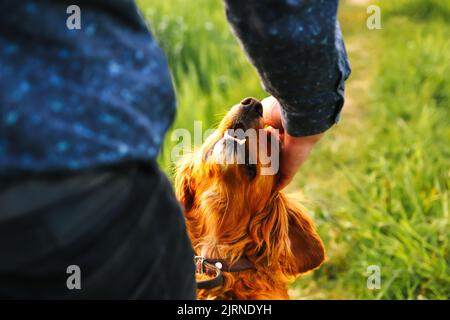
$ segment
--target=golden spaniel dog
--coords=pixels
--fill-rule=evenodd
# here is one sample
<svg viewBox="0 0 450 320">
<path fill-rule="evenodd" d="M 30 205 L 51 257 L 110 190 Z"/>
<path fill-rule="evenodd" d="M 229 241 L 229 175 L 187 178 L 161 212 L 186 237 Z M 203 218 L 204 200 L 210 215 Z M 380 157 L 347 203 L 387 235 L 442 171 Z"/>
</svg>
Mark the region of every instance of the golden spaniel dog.
<svg viewBox="0 0 450 320">
<path fill-rule="evenodd" d="M 199 286 L 198 295 L 199 299 L 288 299 L 287 282 L 300 274 L 316 268 L 321 265 L 325 257 L 324 246 L 310 219 L 300 205 L 276 189 L 277 174 L 261 174 L 272 164 L 262 157 L 259 142 L 255 148 L 249 136 L 239 137 L 232 132 L 254 130 L 257 142 L 268 141 L 268 156 L 274 155 L 278 150 L 274 145 L 270 131 L 264 128 L 262 104 L 254 98 L 246 98 L 228 112 L 217 129 L 198 150 L 188 157 L 177 168 L 175 185 L 177 197 L 184 208 L 188 232 L 197 256 L 195 260 L 198 274 Z"/>
</svg>

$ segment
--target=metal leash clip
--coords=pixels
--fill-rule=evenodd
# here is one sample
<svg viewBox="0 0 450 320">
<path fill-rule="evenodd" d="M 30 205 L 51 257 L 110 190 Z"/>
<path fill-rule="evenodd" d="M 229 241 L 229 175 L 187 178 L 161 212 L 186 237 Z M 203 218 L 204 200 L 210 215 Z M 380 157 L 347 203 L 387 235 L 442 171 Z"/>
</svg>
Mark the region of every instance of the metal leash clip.
<svg viewBox="0 0 450 320">
<path fill-rule="evenodd" d="M 194 256 L 194 261 L 196 268 L 196 272 L 202 274 L 204 273 L 204 265 L 205 257 L 203 256 Z"/>
<path fill-rule="evenodd" d="M 197 289 L 212 289 L 216 287 L 223 286 L 224 282 L 224 278 L 221 272 L 220 268 L 213 264 L 209 263 L 205 257 L 201 256 L 194 256 L 195 268 L 197 274 L 204 274 L 213 275 L 213 278 L 206 280 L 197 280 Z"/>
</svg>

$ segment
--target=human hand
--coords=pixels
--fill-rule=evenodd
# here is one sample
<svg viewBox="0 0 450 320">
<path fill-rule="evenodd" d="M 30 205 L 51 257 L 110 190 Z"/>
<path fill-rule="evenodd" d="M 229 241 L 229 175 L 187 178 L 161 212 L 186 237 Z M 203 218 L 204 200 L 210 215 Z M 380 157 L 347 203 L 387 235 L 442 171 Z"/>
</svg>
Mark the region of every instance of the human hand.
<svg viewBox="0 0 450 320">
<path fill-rule="evenodd" d="M 273 96 L 269 96 L 261 101 L 263 108 L 263 116 L 265 124 L 279 130 L 280 133 L 279 138 L 281 146 L 280 163 L 280 177 L 277 188 L 280 190 L 287 186 L 292 180 L 296 173 L 307 158 L 316 143 L 324 134 L 320 134 L 302 137 L 294 137 L 289 135 L 283 128 L 281 118 L 281 107 L 278 101 Z"/>
</svg>

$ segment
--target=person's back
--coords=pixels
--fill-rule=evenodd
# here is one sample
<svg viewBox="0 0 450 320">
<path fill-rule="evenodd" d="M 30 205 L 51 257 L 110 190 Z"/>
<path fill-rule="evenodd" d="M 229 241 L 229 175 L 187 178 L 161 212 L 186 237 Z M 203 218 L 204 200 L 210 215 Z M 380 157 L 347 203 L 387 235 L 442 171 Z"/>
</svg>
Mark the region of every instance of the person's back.
<svg viewBox="0 0 450 320">
<path fill-rule="evenodd" d="M 190 243 L 187 237 L 181 212 L 168 181 L 158 169 L 155 162 L 163 137 L 175 115 L 175 96 L 165 58 L 148 30 L 133 1 L 77 1 L 81 11 L 81 28 L 70 30 L 66 24 L 68 18 L 67 9 L 73 2 L 61 1 L 20 1 L 9 0 L 0 2 L 0 182 L 0 297 L 11 298 L 195 298 L 194 270 Z M 80 290 L 69 290 L 72 265 L 81 268 Z"/>
<path fill-rule="evenodd" d="M 2 121 L 0 140 L 0 174 L 5 175 L 34 171 L 75 170 L 139 159 L 144 161 L 155 158 L 162 142 L 162 138 L 172 121 L 175 113 L 175 97 L 165 57 L 156 44 L 139 14 L 133 1 L 80 1 L 81 15 L 81 28 L 70 30 L 65 23 L 70 15 L 65 12 L 71 1 L 21 1 L 7 0 L 0 3 L 0 61 L 1 65 L 0 94 Z"/>
</svg>

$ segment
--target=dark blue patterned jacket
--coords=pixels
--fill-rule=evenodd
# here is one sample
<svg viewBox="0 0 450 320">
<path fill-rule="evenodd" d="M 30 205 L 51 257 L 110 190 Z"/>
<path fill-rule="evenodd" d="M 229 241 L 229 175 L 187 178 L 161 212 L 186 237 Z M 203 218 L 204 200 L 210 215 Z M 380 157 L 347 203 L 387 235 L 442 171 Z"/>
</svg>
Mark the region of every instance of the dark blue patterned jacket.
<svg viewBox="0 0 450 320">
<path fill-rule="evenodd" d="M 23 172 L 86 168 L 129 161 L 154 159 L 159 151 L 164 135 L 174 118 L 176 102 L 172 83 L 165 58 L 131 0 L 91 0 L 79 1 L 49 0 L 2 0 L 0 4 L 0 175 Z M 267 91 L 279 99 L 283 106 L 283 120 L 289 133 L 296 136 L 315 134 L 327 130 L 336 120 L 343 104 L 344 81 L 350 72 L 340 31 L 336 20 L 337 0 L 226 0 L 227 16 L 250 58 L 258 70 Z M 66 27 L 67 7 L 75 3 L 81 8 L 82 26 L 81 30 L 70 30 Z"/>
</svg>

